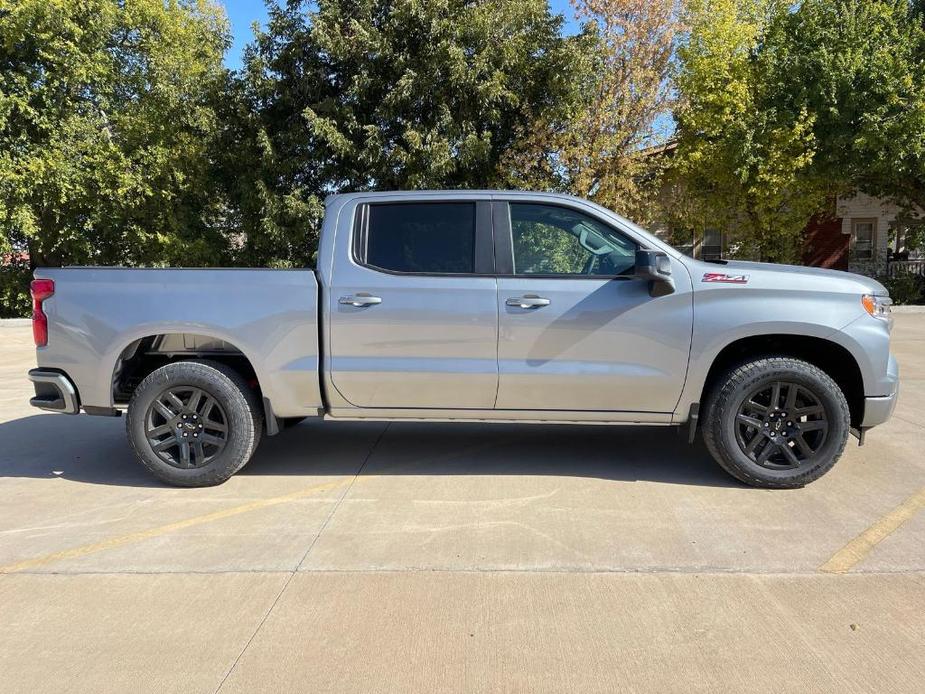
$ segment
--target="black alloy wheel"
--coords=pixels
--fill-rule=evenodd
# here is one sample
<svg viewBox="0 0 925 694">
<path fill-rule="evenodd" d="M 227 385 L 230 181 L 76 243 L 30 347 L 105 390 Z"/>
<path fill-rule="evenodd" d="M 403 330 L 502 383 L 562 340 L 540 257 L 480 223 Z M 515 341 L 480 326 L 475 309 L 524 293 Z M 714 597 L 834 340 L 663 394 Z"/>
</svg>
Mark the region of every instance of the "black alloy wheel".
<svg viewBox="0 0 925 694">
<path fill-rule="evenodd" d="M 791 469 L 814 463 L 817 455 L 825 443 L 829 427 L 824 408 L 819 398 L 805 386 L 790 381 L 775 381 L 755 388 L 743 401 L 736 416 L 736 439 L 743 452 L 752 460 L 763 467 L 771 469 Z"/>
<path fill-rule="evenodd" d="M 202 389 L 189 386 L 175 386 L 166 388 L 153 400 L 146 413 L 145 420 L 145 435 L 152 450 L 161 460 L 174 467 L 182 469 L 200 468 L 207 465 L 220 455 L 225 448 L 228 436 L 228 418 L 220 403 L 210 394 Z"/>
</svg>

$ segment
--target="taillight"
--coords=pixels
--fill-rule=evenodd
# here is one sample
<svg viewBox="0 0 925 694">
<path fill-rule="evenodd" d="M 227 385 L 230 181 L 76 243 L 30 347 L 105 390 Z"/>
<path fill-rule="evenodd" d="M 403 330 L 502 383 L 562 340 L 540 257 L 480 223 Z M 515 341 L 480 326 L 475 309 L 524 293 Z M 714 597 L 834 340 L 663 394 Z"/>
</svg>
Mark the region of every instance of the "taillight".
<svg viewBox="0 0 925 694">
<path fill-rule="evenodd" d="M 46 346 L 48 341 L 48 326 L 47 317 L 43 310 L 43 302 L 54 294 L 54 281 L 49 279 L 36 279 L 31 282 L 31 294 L 33 301 L 33 311 L 32 315 L 34 342 L 37 347 Z"/>
</svg>

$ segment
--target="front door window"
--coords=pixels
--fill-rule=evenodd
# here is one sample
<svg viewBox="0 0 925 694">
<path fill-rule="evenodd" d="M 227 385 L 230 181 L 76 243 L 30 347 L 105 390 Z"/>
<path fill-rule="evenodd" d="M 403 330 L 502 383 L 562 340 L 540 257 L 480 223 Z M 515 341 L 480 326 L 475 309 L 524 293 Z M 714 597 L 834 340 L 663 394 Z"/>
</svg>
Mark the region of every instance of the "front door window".
<svg viewBox="0 0 925 694">
<path fill-rule="evenodd" d="M 543 276 L 608 277 L 631 273 L 635 263 L 636 244 L 615 230 L 574 210 L 550 205 L 511 203 L 510 210 L 514 265 L 514 274 L 524 276 Z"/>
</svg>

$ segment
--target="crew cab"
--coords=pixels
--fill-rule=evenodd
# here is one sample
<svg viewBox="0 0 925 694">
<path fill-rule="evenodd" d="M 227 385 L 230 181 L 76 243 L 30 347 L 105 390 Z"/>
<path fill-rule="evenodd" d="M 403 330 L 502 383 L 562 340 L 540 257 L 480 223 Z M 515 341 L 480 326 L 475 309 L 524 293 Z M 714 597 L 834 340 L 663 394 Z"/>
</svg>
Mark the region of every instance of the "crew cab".
<svg viewBox="0 0 925 694">
<path fill-rule="evenodd" d="M 34 406 L 57 413 L 126 416 L 128 438 L 140 462 L 159 478 L 175 485 L 198 486 L 221 483 L 248 463 L 262 435 L 275 435 L 289 422 L 310 416 L 332 420 L 423 420 L 686 426 L 691 441 L 699 431 L 718 464 L 744 483 L 771 488 L 798 487 L 818 478 L 836 463 L 851 433 L 859 437 L 891 416 L 898 394 L 898 367 L 890 352 L 890 300 L 883 286 L 870 278 L 837 271 L 746 262 L 709 263 L 691 259 L 626 219 L 591 202 L 564 195 L 502 191 L 356 192 L 328 197 L 315 270 L 46 268 L 35 271 L 33 320 L 38 367 L 28 373 L 35 386 Z"/>
</svg>

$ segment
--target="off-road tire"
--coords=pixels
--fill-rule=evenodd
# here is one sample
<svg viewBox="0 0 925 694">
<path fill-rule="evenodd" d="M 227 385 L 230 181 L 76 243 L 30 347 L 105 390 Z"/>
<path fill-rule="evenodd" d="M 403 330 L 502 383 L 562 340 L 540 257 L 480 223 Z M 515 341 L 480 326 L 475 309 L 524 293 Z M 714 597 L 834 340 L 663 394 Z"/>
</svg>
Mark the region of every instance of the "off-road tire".
<svg viewBox="0 0 925 694">
<path fill-rule="evenodd" d="M 126 424 L 128 439 L 139 461 L 157 478 L 172 485 L 188 487 L 202 487 L 220 484 L 237 472 L 249 461 L 260 440 L 263 426 L 263 414 L 258 394 L 237 371 L 221 363 L 205 360 L 191 360 L 169 364 L 155 370 L 144 379 L 135 390 L 129 403 Z M 214 398 L 225 412 L 227 419 L 227 432 L 225 446 L 214 459 L 201 467 L 186 469 L 175 467 L 162 460 L 154 451 L 146 436 L 145 417 L 154 400 L 168 389 L 179 386 L 191 386 L 200 389 Z"/>
<path fill-rule="evenodd" d="M 790 357 L 770 356 L 739 364 L 720 378 L 707 398 L 705 411 L 701 419 L 703 437 L 708 450 L 723 469 L 740 481 L 755 487 L 778 489 L 801 487 L 819 478 L 831 469 L 843 453 L 850 430 L 850 411 L 843 392 L 828 374 L 812 364 Z M 823 407 L 828 426 L 826 438 L 813 460 L 792 469 L 772 470 L 760 465 L 746 454 L 736 437 L 736 419 L 743 401 L 757 388 L 776 381 L 786 381 L 795 383 L 811 392 Z"/>
</svg>

